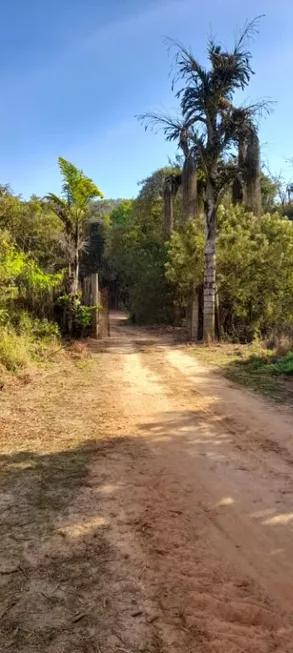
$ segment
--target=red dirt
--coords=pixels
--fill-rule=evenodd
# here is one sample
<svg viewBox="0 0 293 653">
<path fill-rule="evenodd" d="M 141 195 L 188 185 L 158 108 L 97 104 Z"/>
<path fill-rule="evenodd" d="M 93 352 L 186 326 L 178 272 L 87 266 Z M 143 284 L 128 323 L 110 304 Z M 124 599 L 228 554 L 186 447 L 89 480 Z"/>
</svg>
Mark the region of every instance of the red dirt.
<svg viewBox="0 0 293 653">
<path fill-rule="evenodd" d="M 211 372 L 165 338 L 117 323 L 111 339 L 98 348 L 95 343 L 89 367 L 70 364 L 56 378 L 49 374 L 32 387 L 28 386 L 3 399 L 5 492 L 2 496 L 3 537 L 0 570 L 3 600 L 1 608 L 4 651 L 88 652 L 213 653 L 248 653 L 293 652 L 293 545 L 293 416 L 290 409 L 278 409 Z M 29 433 L 21 433 L 21 425 L 29 424 Z"/>
</svg>

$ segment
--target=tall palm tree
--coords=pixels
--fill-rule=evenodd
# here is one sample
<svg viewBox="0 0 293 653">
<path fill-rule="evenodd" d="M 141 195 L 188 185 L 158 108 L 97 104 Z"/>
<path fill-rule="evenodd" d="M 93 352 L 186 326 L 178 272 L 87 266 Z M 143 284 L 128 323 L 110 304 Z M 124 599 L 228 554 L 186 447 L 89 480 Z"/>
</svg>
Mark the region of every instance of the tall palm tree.
<svg viewBox="0 0 293 653">
<path fill-rule="evenodd" d="M 260 158 L 260 144 L 256 126 L 251 118 L 256 108 L 250 106 L 249 110 L 245 109 L 232 109 L 234 112 L 234 128 L 235 138 L 238 150 L 238 171 L 233 183 L 232 190 L 232 200 L 234 204 L 240 203 L 245 205 L 246 209 L 257 216 L 261 216 L 261 188 L 260 181 L 261 177 Z M 262 109 L 262 103 L 258 103 L 257 110 Z M 237 119 L 235 117 L 237 112 Z"/>
<path fill-rule="evenodd" d="M 248 40 L 257 30 L 259 17 L 246 26 L 233 50 L 229 53 L 212 40 L 208 44 L 208 52 L 209 68 L 203 67 L 185 47 L 176 43 L 176 51 L 175 64 L 177 68 L 177 74 L 174 83 L 183 80 L 183 88 L 178 91 L 177 97 L 180 101 L 181 121 L 171 119 L 159 114 L 146 114 L 141 117 L 147 126 L 161 124 L 168 139 L 180 141 L 183 125 L 191 148 L 191 155 L 203 171 L 205 178 L 204 215 L 205 219 L 205 261 L 204 284 L 204 316 L 203 335 L 206 343 L 215 339 L 216 276 L 216 250 L 217 210 L 223 191 L 232 184 L 239 171 L 239 164 L 227 160 L 240 134 L 240 117 L 243 109 L 237 109 L 232 105 L 235 92 L 244 90 L 248 84 L 253 73 L 251 66 L 251 54 L 247 47 Z M 247 185 L 252 196 L 256 189 L 256 177 L 259 173 L 259 161 L 256 156 L 257 144 L 257 129 L 253 122 L 255 106 L 251 112 L 249 108 L 245 109 L 246 123 L 251 125 L 250 138 L 246 149 L 245 164 L 250 164 L 254 156 L 254 168 L 249 167 L 247 174 Z"/>
</svg>

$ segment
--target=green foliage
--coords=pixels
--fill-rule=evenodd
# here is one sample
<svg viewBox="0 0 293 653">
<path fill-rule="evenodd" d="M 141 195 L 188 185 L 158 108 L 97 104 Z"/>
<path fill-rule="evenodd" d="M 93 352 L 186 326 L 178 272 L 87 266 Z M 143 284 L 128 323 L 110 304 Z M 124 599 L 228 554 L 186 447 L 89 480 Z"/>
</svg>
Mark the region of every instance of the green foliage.
<svg viewBox="0 0 293 653">
<path fill-rule="evenodd" d="M 59 157 L 58 161 L 62 179 L 62 198 L 50 192 L 46 197 L 48 205 L 54 212 L 64 226 L 62 245 L 63 250 L 68 266 L 68 281 L 67 285 L 71 296 L 78 295 L 80 255 L 86 248 L 87 243 L 86 238 L 86 224 L 90 217 L 90 204 L 93 199 L 97 197 L 103 198 L 103 194 L 90 178 L 86 177 L 83 172 L 61 157 Z"/>
<path fill-rule="evenodd" d="M 115 208 L 114 208 L 110 215 L 110 222 L 112 226 L 125 225 L 129 219 L 132 213 L 134 201 L 132 200 L 124 200 Z"/>
<path fill-rule="evenodd" d="M 193 287 L 198 285 L 202 282 L 204 270 L 204 242 L 203 219 L 198 219 L 197 221 L 189 222 L 183 226 L 180 232 L 173 232 L 168 248 L 168 259 L 165 266 L 166 272 L 166 277 L 176 288 L 176 299 L 178 304 L 185 307 L 189 304 L 192 297 Z"/>
<path fill-rule="evenodd" d="M 143 185 L 138 197 L 134 202 L 121 205 L 121 210 L 111 218 L 112 227 L 109 234 L 107 252 L 108 262 L 113 274 L 124 283 L 127 289 L 126 298 L 127 306 L 133 318 L 139 323 L 166 322 L 170 321 L 173 316 L 174 289 L 165 276 L 165 265 L 167 258 L 167 249 L 164 242 L 163 229 L 163 207 L 162 198 L 158 196 L 157 185 L 158 171 L 153 176 L 153 185 L 151 176 L 145 181 L 147 188 Z"/>
<path fill-rule="evenodd" d="M 100 189 L 96 186 L 92 180 L 84 175 L 83 171 L 79 169 L 71 163 L 61 157 L 58 157 L 58 162 L 62 178 L 62 193 L 66 201 L 70 205 L 74 205 L 81 209 L 86 209 L 90 201 L 97 197 L 103 198 L 103 194 Z"/>
<path fill-rule="evenodd" d="M 30 256 L 20 250 L 13 242 L 8 232 L 4 231 L 0 233 L 0 304 L 5 304 L 10 300 L 14 300 L 20 297 L 25 296 L 29 290 L 39 293 L 50 290 L 58 286 L 62 278 L 61 272 L 55 275 L 44 272 Z"/>
<path fill-rule="evenodd" d="M 33 339 L 41 339 L 60 338 L 60 331 L 58 326 L 56 322 L 51 322 L 46 319 L 39 319 L 30 315 L 27 310 L 23 310 L 13 316 L 12 315 L 12 320 L 18 334 L 25 334 Z"/>
<path fill-rule="evenodd" d="M 280 359 L 270 366 L 270 368 L 273 374 L 280 375 L 293 375 L 293 352 L 289 352 L 286 356 L 281 357 Z"/>
<path fill-rule="evenodd" d="M 286 355 L 282 356 L 276 356 L 274 351 L 268 353 L 270 354 L 260 356 L 256 355 L 252 356 L 249 361 L 250 365 L 253 370 L 262 374 L 272 374 L 277 376 L 288 375 L 293 375 L 293 352 L 289 351 Z"/>
<path fill-rule="evenodd" d="M 65 294 L 59 297 L 57 301 L 58 306 L 62 308 L 62 316 L 63 328 L 65 324 L 65 330 L 64 335 L 67 335 L 68 331 L 68 324 L 70 324 L 70 335 L 74 337 L 80 337 L 87 334 L 88 330 L 92 323 L 93 313 L 97 308 L 97 306 L 87 306 L 82 304 L 80 296 L 74 296 Z"/>
<path fill-rule="evenodd" d="M 85 246 L 85 225 L 90 215 L 90 205 L 93 199 L 103 197 L 100 189 L 81 171 L 61 157 L 59 163 L 63 181 L 61 197 L 51 194 L 47 202 L 33 195 L 29 201 L 25 201 L 19 196 L 15 195 L 7 185 L 0 186 L 0 326 L 2 337 L 0 363 L 10 370 L 14 370 L 30 361 L 44 356 L 48 346 L 60 336 L 57 323 L 53 322 L 54 314 L 54 299 L 61 289 L 64 291 L 67 278 L 65 274 L 65 265 L 69 267 L 74 280 L 74 293 L 77 295 L 79 276 L 79 254 Z M 76 335 L 83 333 L 91 322 L 93 307 L 83 306 L 78 296 L 67 311 L 69 320 L 73 323 Z"/>
<path fill-rule="evenodd" d="M 239 207 L 231 208 L 220 208 L 218 218 L 219 224 L 218 247 L 218 276 L 217 280 L 221 303 L 229 311 L 228 330 L 234 331 L 245 338 L 251 339 L 259 332 L 264 336 L 274 329 L 284 330 L 293 328 L 293 224 L 277 214 L 266 214 L 260 219 L 244 211 Z"/>
<path fill-rule="evenodd" d="M 27 310 L 22 310 L 22 307 L 30 305 L 33 297 L 34 310 L 38 312 L 38 305 L 43 306 L 45 293 L 50 292 L 60 284 L 62 275 L 58 274 L 53 275 L 42 270 L 34 259 L 20 249 L 12 240 L 8 231 L 1 231 L 0 236 L 0 365 L 10 371 L 15 372 L 29 363 L 30 361 L 44 359 L 48 352 L 59 337 L 59 331 L 57 325 L 47 320 L 42 320 L 29 314 Z"/>
<path fill-rule="evenodd" d="M 44 204 L 38 197 L 32 197 L 29 201 L 25 201 L 19 196 L 13 195 L 9 188 L 5 193 L 0 194 L 0 229 L 9 232 L 11 238 L 19 248 L 22 251 L 28 254 L 42 267 L 49 271 L 53 272 L 62 267 L 63 263 L 62 254 L 59 243 L 62 231 L 62 227 L 57 217 L 48 205 Z"/>
<path fill-rule="evenodd" d="M 279 187 L 278 182 L 273 180 L 270 176 L 262 172 L 260 178 L 260 182 L 262 202 L 262 209 L 263 213 L 273 212 L 277 210 L 276 199 Z"/>
<path fill-rule="evenodd" d="M 272 331 L 283 332 L 291 332 L 293 328 L 293 223 L 277 214 L 266 214 L 261 218 L 257 218 L 240 207 L 220 206 L 218 213 L 217 270 L 217 289 L 219 298 L 221 327 L 223 332 L 241 340 L 252 340 L 258 333 L 267 337 Z M 204 244 L 202 222 L 198 221 L 173 234 L 170 242 L 166 270 L 167 278 L 175 285 L 179 302 L 186 306 L 192 295 L 193 279 L 197 285 L 203 278 L 203 256 Z"/>
</svg>

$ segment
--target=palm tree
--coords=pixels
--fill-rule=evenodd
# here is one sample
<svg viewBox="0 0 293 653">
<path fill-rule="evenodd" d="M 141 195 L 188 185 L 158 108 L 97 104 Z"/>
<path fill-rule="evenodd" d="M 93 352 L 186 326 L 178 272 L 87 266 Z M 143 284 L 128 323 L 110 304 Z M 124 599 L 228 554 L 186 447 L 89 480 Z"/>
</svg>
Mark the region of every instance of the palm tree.
<svg viewBox="0 0 293 653">
<path fill-rule="evenodd" d="M 177 75 L 173 83 L 183 80 L 183 88 L 179 90 L 176 96 L 180 100 L 181 120 L 175 120 L 159 114 L 146 114 L 141 117 L 147 128 L 149 124 L 162 126 L 167 139 L 180 141 L 183 129 L 189 145 L 191 159 L 202 169 L 205 179 L 204 206 L 205 228 L 204 314 L 203 336 L 206 343 L 215 339 L 216 274 L 216 251 L 217 209 L 223 193 L 239 174 L 243 162 L 231 159 L 231 153 L 235 147 L 235 142 L 241 140 L 241 119 L 245 113 L 245 132 L 241 142 L 246 141 L 244 167 L 246 171 L 245 181 L 250 199 L 257 193 L 257 177 L 259 173 L 259 165 L 257 129 L 253 120 L 258 106 L 236 109 L 232 102 L 235 92 L 245 89 L 253 73 L 251 66 L 251 54 L 247 47 L 247 42 L 257 29 L 259 17 L 246 26 L 234 48 L 230 53 L 226 51 L 212 40 L 208 43 L 208 57 L 210 64 L 208 69 L 202 66 L 186 48 L 176 42 L 177 50 L 175 60 Z M 259 212 L 259 198 L 255 204 Z M 261 108 L 265 108 L 265 104 L 261 102 Z M 250 166 L 253 159 L 254 166 Z"/>
<path fill-rule="evenodd" d="M 70 294 L 73 296 L 78 294 L 80 253 L 85 247 L 86 243 L 84 233 L 85 222 L 88 216 L 90 201 L 97 197 L 103 198 L 103 194 L 90 178 L 86 177 L 83 172 L 61 157 L 59 157 L 58 162 L 63 181 L 62 188 L 62 198 L 50 192 L 45 198 L 54 212 L 64 225 L 64 232 L 61 244 L 65 253 L 68 265 L 70 284 Z"/>
<path fill-rule="evenodd" d="M 252 119 L 253 114 L 255 110 L 259 111 L 264 104 L 259 103 L 254 107 L 248 109 L 234 109 L 234 131 L 235 139 L 238 150 L 238 170 L 232 186 L 232 200 L 234 204 L 243 203 L 248 211 L 250 211 L 260 217 L 262 208 L 261 203 L 261 182 L 260 155 L 260 146 L 259 139 L 256 127 Z M 265 103 L 266 108 L 268 103 Z"/>
</svg>

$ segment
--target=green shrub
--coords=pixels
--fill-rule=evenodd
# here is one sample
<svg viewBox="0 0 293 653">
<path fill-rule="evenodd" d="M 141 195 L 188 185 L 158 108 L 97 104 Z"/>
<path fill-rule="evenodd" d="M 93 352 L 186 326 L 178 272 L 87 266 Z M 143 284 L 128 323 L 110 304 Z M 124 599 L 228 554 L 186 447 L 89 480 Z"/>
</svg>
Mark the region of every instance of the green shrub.
<svg viewBox="0 0 293 653">
<path fill-rule="evenodd" d="M 285 355 L 280 357 L 276 355 L 275 351 L 268 351 L 270 352 L 259 354 L 260 355 L 254 354 L 246 361 L 244 363 L 252 372 L 263 375 L 263 374 L 270 375 L 293 375 L 293 351 L 289 352 Z"/>
<path fill-rule="evenodd" d="M 46 319 L 41 320 L 41 319 L 31 316 L 28 312 L 23 310 L 14 316 L 14 323 L 20 335 L 25 333 L 32 339 L 41 339 L 60 338 L 60 331 L 57 322 L 51 322 Z"/>
<path fill-rule="evenodd" d="M 270 370 L 273 374 L 280 375 L 293 375 L 293 353 L 292 351 L 287 354 L 279 359 L 278 361 L 273 364 L 269 366 Z"/>
<path fill-rule="evenodd" d="M 61 308 L 59 319 L 61 328 L 63 335 L 69 335 L 78 338 L 87 334 L 92 323 L 93 317 L 93 312 L 99 307 L 95 306 L 87 306 L 82 303 L 79 296 L 72 296 L 67 294 L 59 297 L 56 303 L 60 311 Z"/>
</svg>

